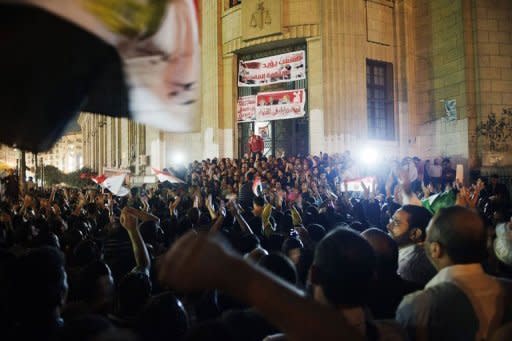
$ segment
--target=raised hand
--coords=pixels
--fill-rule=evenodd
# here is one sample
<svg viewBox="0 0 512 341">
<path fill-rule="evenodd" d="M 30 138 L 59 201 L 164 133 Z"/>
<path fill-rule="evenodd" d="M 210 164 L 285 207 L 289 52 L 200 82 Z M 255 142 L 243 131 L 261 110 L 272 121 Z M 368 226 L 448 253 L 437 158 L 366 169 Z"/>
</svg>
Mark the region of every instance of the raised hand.
<svg viewBox="0 0 512 341">
<path fill-rule="evenodd" d="M 298 211 L 295 207 L 292 207 L 291 212 L 293 225 L 296 226 L 302 225 L 302 219 Z"/>
<path fill-rule="evenodd" d="M 135 214 L 137 210 L 133 208 L 125 207 L 121 212 L 120 221 L 121 225 L 129 232 L 130 232 L 137 229 L 137 218 Z"/>
<path fill-rule="evenodd" d="M 205 204 L 208 210 L 212 220 L 215 220 L 217 217 L 217 215 L 214 209 L 212 196 L 213 195 L 209 194 Z"/>
<path fill-rule="evenodd" d="M 162 260 L 159 275 L 161 281 L 172 288 L 181 291 L 195 291 L 204 289 L 219 288 L 224 288 L 230 277 L 226 272 L 227 269 L 231 269 L 231 264 L 234 260 L 231 255 L 232 253 L 218 237 L 208 236 L 202 234 L 198 235 L 194 232 L 189 232 L 177 241 L 165 255 Z"/>
</svg>

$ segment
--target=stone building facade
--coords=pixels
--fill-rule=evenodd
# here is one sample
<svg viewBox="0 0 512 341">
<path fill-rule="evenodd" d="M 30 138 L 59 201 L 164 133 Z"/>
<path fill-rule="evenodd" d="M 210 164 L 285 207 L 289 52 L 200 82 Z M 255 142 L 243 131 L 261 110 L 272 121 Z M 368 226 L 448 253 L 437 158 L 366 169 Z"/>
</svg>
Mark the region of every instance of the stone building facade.
<svg viewBox="0 0 512 341">
<path fill-rule="evenodd" d="M 27 169 L 27 174 L 34 177 L 36 168 L 36 164 L 41 167 L 41 164 L 54 166 L 65 173 L 73 172 L 83 167 L 83 160 L 82 149 L 83 145 L 82 138 L 82 133 L 79 131 L 68 131 L 59 139 L 51 149 L 46 152 L 37 154 L 25 153 L 25 162 Z M 4 145 L 0 145 L 0 161 L 6 163 L 14 169 L 20 167 L 21 151 L 17 149 Z"/>
<path fill-rule="evenodd" d="M 261 126 L 237 122 L 237 99 L 247 91 L 237 85 L 239 61 L 270 56 L 289 51 L 305 50 L 307 68 L 306 79 L 298 85 L 306 90 L 305 116 L 294 123 L 277 121 L 270 124 L 269 151 L 300 152 L 308 153 L 357 151 L 363 146 L 373 146 L 388 158 L 415 154 L 423 158 L 449 156 L 474 168 L 483 167 L 512 167 L 512 142 L 502 139 L 498 145 L 490 146 L 493 138 L 480 124 L 492 113 L 497 114 L 496 119 L 512 120 L 502 109 L 512 107 L 512 2 L 508 0 L 327 0 L 200 0 L 200 16 L 202 51 L 202 76 L 201 131 L 187 134 L 169 134 L 125 120 L 82 115 L 81 124 L 84 137 L 84 164 L 99 169 L 103 167 L 135 167 L 137 173 L 142 174 L 151 166 L 162 168 L 168 165 L 173 153 L 184 152 L 187 161 L 212 157 L 237 157 L 244 153 L 247 134 Z M 279 134 L 291 142 L 280 146 Z M 263 87 L 259 91 L 278 90 L 283 88 Z M 505 124 L 503 135 L 512 127 Z"/>
</svg>

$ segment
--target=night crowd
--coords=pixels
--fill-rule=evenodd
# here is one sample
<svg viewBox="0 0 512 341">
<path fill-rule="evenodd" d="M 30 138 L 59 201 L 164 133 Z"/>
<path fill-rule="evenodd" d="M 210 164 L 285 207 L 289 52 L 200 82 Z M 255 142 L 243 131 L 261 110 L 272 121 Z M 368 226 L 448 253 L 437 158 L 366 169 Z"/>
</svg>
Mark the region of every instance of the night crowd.
<svg viewBox="0 0 512 341">
<path fill-rule="evenodd" d="M 131 188 L 127 197 L 116 197 L 99 188 L 39 188 L 33 184 L 22 194 L 11 183 L 4 186 L 0 208 L 0 340 L 496 340 L 512 340 L 512 264 L 512 238 L 511 205 L 508 189 L 497 176 L 477 177 L 460 184 L 450 160 L 423 161 L 415 157 L 378 164 L 371 169 L 360 166 L 347 152 L 339 155 L 275 158 L 255 154 L 240 160 L 218 159 L 192 162 L 183 173 L 186 185 L 162 183 Z M 347 181 L 364 175 L 374 175 L 374 182 L 361 185 L 361 191 L 350 191 Z"/>
</svg>

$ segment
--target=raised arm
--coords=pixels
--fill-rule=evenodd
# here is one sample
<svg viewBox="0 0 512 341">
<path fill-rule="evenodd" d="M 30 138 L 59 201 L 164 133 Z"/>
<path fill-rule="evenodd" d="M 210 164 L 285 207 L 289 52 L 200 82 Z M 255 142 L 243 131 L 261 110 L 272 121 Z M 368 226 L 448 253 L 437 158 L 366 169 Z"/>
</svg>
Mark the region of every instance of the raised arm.
<svg viewBox="0 0 512 341">
<path fill-rule="evenodd" d="M 237 203 L 231 200 L 228 204 L 228 208 L 233 216 L 237 221 L 242 231 L 247 232 L 251 234 L 255 234 L 252 230 L 249 225 L 242 216 L 240 212 L 240 208 L 239 208 Z"/>
<path fill-rule="evenodd" d="M 200 235 L 189 233 L 176 242 L 164 258 L 160 273 L 160 277 L 162 281 L 175 289 L 183 291 L 191 291 L 217 288 L 254 307 L 270 322 L 284 332 L 290 340 L 362 340 L 362 336 L 349 326 L 340 313 L 332 307 L 318 303 L 306 297 L 303 292 L 288 284 L 262 269 L 245 261 L 231 251 L 216 237 Z"/>
<path fill-rule="evenodd" d="M 147 213 L 131 208 L 126 207 L 122 210 L 120 220 L 121 225 L 125 228 L 129 235 L 131 242 L 136 262 L 137 270 L 145 272 L 149 274 L 150 267 L 151 263 L 147 249 L 139 230 L 137 224 L 137 218 L 142 216 Z"/>
</svg>

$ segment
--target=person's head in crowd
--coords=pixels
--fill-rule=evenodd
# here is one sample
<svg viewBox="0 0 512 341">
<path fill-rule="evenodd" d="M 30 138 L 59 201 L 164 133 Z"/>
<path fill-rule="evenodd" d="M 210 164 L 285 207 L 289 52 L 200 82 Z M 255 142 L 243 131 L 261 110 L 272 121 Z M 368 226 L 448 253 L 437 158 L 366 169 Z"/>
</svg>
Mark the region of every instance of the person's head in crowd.
<svg viewBox="0 0 512 341">
<path fill-rule="evenodd" d="M 361 236 L 366 239 L 374 251 L 376 258 L 376 273 L 378 279 L 384 279 L 397 276 L 398 262 L 398 247 L 395 241 L 387 234 L 381 230 L 376 228 L 371 228 L 362 232 Z"/>
<path fill-rule="evenodd" d="M 233 236 L 234 240 L 232 240 L 232 243 L 236 250 L 240 252 L 242 254 L 246 254 L 260 247 L 260 241 L 259 237 L 254 234 L 247 233 L 240 236 Z"/>
<path fill-rule="evenodd" d="M 425 238 L 425 230 L 432 216 L 430 212 L 425 207 L 410 205 L 404 205 L 393 214 L 387 226 L 388 231 L 390 235 L 400 247 L 422 242 Z"/>
<path fill-rule="evenodd" d="M 245 176 L 247 182 L 252 182 L 254 179 L 254 173 L 249 171 L 249 172 L 246 173 Z"/>
<path fill-rule="evenodd" d="M 375 269 L 376 262 L 374 253 L 369 243 L 355 232 L 346 229 L 338 228 L 329 233 L 317 246 L 310 275 L 314 298 L 319 302 L 341 308 L 346 308 L 362 306 L 366 304 L 366 298 Z"/>
<path fill-rule="evenodd" d="M 151 221 L 146 221 L 141 224 L 140 223 L 139 230 L 143 238 L 144 242 L 153 246 L 156 247 L 158 243 L 162 240 L 162 231 L 159 225 L 159 223 L 149 220 Z"/>
<path fill-rule="evenodd" d="M 287 211 L 280 219 L 277 225 L 277 229 L 279 233 L 288 234 L 292 231 L 294 227 L 293 224 L 293 220 L 290 211 Z"/>
<path fill-rule="evenodd" d="M 198 208 L 194 207 L 191 207 L 187 212 L 186 216 L 189 220 L 193 227 L 197 227 L 199 224 L 201 212 Z"/>
<path fill-rule="evenodd" d="M 22 221 L 14 230 L 13 237 L 15 243 L 21 246 L 28 248 L 35 237 L 37 233 L 36 229 L 32 223 L 28 221 Z"/>
<path fill-rule="evenodd" d="M 443 169 L 446 169 L 450 167 L 451 163 L 450 159 L 448 158 L 443 158 L 441 164 Z"/>
<path fill-rule="evenodd" d="M 79 242 L 73 250 L 73 257 L 72 261 L 73 265 L 80 267 L 87 265 L 89 263 L 100 260 L 102 256 L 101 250 L 98 244 L 94 240 L 88 239 L 87 240 L 83 240 Z"/>
<path fill-rule="evenodd" d="M 497 174 L 492 174 L 490 178 L 490 183 L 492 186 L 496 186 L 497 183 L 498 185 L 499 179 L 499 175 Z"/>
<path fill-rule="evenodd" d="M 103 262 L 98 260 L 90 263 L 82 269 L 79 278 L 80 278 L 78 296 L 79 299 L 89 304 L 91 310 L 97 313 L 110 311 L 113 302 L 114 286 L 114 280 L 109 266 Z"/>
<path fill-rule="evenodd" d="M 483 221 L 477 213 L 469 209 L 459 206 L 454 206 L 440 209 L 432 219 L 427 229 L 427 235 L 424 247 L 429 258 L 436 269 L 439 270 L 451 265 L 464 264 L 480 263 L 486 259 L 487 255 L 487 233 Z"/>
<path fill-rule="evenodd" d="M 322 225 L 318 224 L 310 224 L 306 226 L 307 231 L 310 238 L 314 243 L 318 243 L 319 242 L 324 238 L 326 234 L 326 230 Z"/>
<path fill-rule="evenodd" d="M 66 301 L 68 289 L 68 284 L 64 256 L 58 249 L 51 247 L 42 247 L 30 250 L 27 254 L 21 256 L 14 262 L 10 272 L 8 291 L 8 304 L 10 312 L 14 317 L 16 321 L 21 323 L 26 322 L 32 323 L 38 320 L 48 322 L 60 318 L 60 311 Z"/>
<path fill-rule="evenodd" d="M 351 229 L 359 233 L 363 232 L 366 228 L 366 227 L 362 222 L 358 221 L 355 221 L 351 222 L 350 225 L 349 225 Z"/>
<path fill-rule="evenodd" d="M 132 319 L 137 318 L 140 313 L 142 312 L 143 308 L 151 296 L 152 286 L 150 278 L 144 273 L 134 271 L 129 273 L 122 278 L 117 289 L 117 303 L 116 312 L 119 317 L 126 319 Z"/>
<path fill-rule="evenodd" d="M 293 285 L 297 285 L 297 272 L 294 264 L 286 257 L 279 253 L 272 253 L 262 257 L 258 262 L 259 265 L 277 276 L 282 279 Z"/>
<path fill-rule="evenodd" d="M 165 292 L 151 298 L 147 305 L 145 306 L 137 328 L 139 336 L 144 340 L 158 341 L 173 340 L 182 340 L 188 331 L 189 325 L 189 319 L 184 307 L 178 298 L 173 294 L 169 292 Z"/>
<path fill-rule="evenodd" d="M 35 240 L 37 248 L 38 247 L 49 246 L 58 249 L 60 249 L 60 243 L 59 239 L 57 235 L 51 232 L 47 232 L 49 233 L 39 234 Z"/>
<path fill-rule="evenodd" d="M 304 246 L 301 240 L 296 236 L 291 236 L 286 239 L 282 245 L 282 250 L 281 248 L 282 253 L 290 259 L 293 263 L 293 264 L 297 265 L 299 261 Z"/>
<path fill-rule="evenodd" d="M 255 216 L 259 217 L 262 215 L 264 206 L 265 206 L 265 201 L 263 197 L 259 196 L 253 198 L 253 208 L 252 212 L 254 215 Z"/>
</svg>

